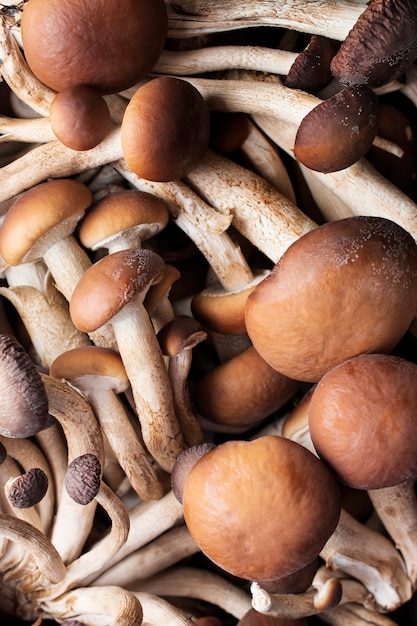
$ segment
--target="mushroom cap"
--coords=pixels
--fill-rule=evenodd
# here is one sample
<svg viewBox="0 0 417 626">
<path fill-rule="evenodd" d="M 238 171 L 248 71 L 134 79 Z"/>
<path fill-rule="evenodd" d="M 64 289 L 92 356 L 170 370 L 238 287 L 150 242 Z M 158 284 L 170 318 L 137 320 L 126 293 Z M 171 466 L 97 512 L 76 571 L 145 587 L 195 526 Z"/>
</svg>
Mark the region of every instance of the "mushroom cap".
<svg viewBox="0 0 417 626">
<path fill-rule="evenodd" d="M 262 581 L 286 576 L 310 563 L 320 552 L 337 525 L 340 513 L 340 495 L 336 481 L 322 462 L 310 452 L 298 444 L 277 436 L 266 436 L 248 442 L 231 440 L 219 445 L 200 458 L 192 468 L 185 482 L 183 493 L 184 516 L 189 531 L 205 555 L 225 571 L 244 579 Z"/>
<path fill-rule="evenodd" d="M 0 254 L 7 263 L 13 266 L 39 259 L 52 244 L 71 234 L 91 203 L 92 195 L 88 187 L 81 182 L 71 179 L 56 179 L 38 184 L 22 194 L 12 205 L 9 209 L 0 228 Z"/>
<path fill-rule="evenodd" d="M 100 1 L 66 0 L 64 7 L 60 0 L 32 0 L 24 5 L 21 23 L 22 43 L 29 67 L 44 84 L 57 91 L 79 84 L 87 85 L 104 94 L 117 92 L 129 88 L 141 80 L 152 68 L 158 59 L 165 43 L 167 28 L 167 14 L 164 0 L 116 0 Z"/>
<path fill-rule="evenodd" d="M 3 400 L 0 404 L 0 433 L 6 437 L 23 438 L 33 436 L 44 428 L 49 420 L 48 405 L 48 399 L 43 382 L 35 365 L 21 344 L 11 335 L 0 334 L 0 396 Z"/>
<path fill-rule="evenodd" d="M 371 87 L 376 87 L 387 83 L 399 77 L 415 60 L 417 56 L 417 5 L 414 0 L 370 0 L 365 9 L 341 45 L 340 49 L 331 62 L 331 69 L 335 78 L 343 84 L 367 84 Z"/>
<path fill-rule="evenodd" d="M 163 355 L 171 357 L 175 357 L 185 350 L 191 350 L 199 343 L 207 338 L 207 333 L 195 318 L 184 316 L 177 316 L 168 322 L 158 331 L 157 336 Z"/>
<path fill-rule="evenodd" d="M 75 287 L 70 303 L 70 315 L 75 326 L 84 332 L 92 332 L 105 324 L 128 303 L 145 294 L 150 285 L 162 279 L 164 272 L 164 262 L 160 256 L 150 250 L 141 248 L 123 250 L 110 254 L 102 258 L 87 269 Z"/>
<path fill-rule="evenodd" d="M 34 506 L 40 502 L 46 494 L 48 487 L 48 478 L 45 472 L 40 468 L 32 468 L 20 476 L 7 482 L 6 487 L 7 495 L 8 499 L 15 508 L 24 509 Z"/>
<path fill-rule="evenodd" d="M 257 351 L 273 367 L 290 378 L 307 382 L 316 382 L 330 369 L 342 361 L 364 352 L 390 352 L 407 330 L 416 313 L 417 303 L 417 247 L 415 241 L 405 229 L 390 220 L 378 217 L 356 216 L 320 225 L 301 237 L 288 248 L 266 279 L 260 283 L 248 297 L 246 304 L 246 324 L 248 333 Z"/>
<path fill-rule="evenodd" d="M 71 499 L 82 505 L 87 505 L 96 497 L 100 489 L 102 468 L 98 458 L 93 454 L 87 453 L 74 458 L 68 466 L 64 481 L 66 490 Z"/>
<path fill-rule="evenodd" d="M 110 111 L 104 98 L 94 89 L 86 85 L 73 85 L 57 93 L 52 101 L 50 109 L 50 120 L 52 129 L 57 138 L 66 146 L 77 151 L 85 151 L 98 145 L 106 136 L 110 130 Z"/>
<path fill-rule="evenodd" d="M 79 237 L 82 244 L 86 247 L 95 250 L 120 237 L 128 236 L 129 230 L 142 240 L 148 239 L 159 233 L 167 224 L 169 220 L 169 212 L 166 203 L 160 198 L 150 193 L 134 189 L 128 189 L 111 193 L 101 199 L 90 208 L 81 222 L 79 230 Z"/>
<path fill-rule="evenodd" d="M 117 393 L 121 393 L 127 390 L 129 386 L 129 380 L 126 373 L 125 368 L 119 353 L 108 348 L 93 345 L 77 347 L 64 352 L 56 357 L 49 367 L 49 374 L 54 378 L 67 380 L 82 390 L 110 389 Z"/>
<path fill-rule="evenodd" d="M 198 412 L 209 421 L 229 426 L 249 427 L 258 423 L 283 406 L 299 389 L 300 383 L 288 378 L 271 367 L 257 352 L 254 347 L 251 346 L 225 362 L 212 369 L 200 379 L 195 386 L 193 398 Z"/>
<path fill-rule="evenodd" d="M 308 619 L 306 618 L 290 619 L 280 618 L 262 613 L 252 608 L 238 621 L 237 626 L 308 626 Z"/>
<path fill-rule="evenodd" d="M 397 356 L 381 354 L 363 354 L 343 362 L 325 374 L 314 389 L 309 408 L 309 425 L 311 437 L 318 454 L 332 470 L 340 481 L 351 487 L 359 489 L 376 489 L 391 486 L 415 477 L 417 473 L 417 430 L 415 417 L 417 402 L 417 365 Z"/>
<path fill-rule="evenodd" d="M 163 182 L 183 178 L 198 162 L 208 147 L 210 128 L 210 116 L 205 100 L 197 89 L 185 80 L 167 76 L 160 76 L 149 81 L 139 88 L 132 97 L 126 109 L 122 123 L 121 140 L 123 155 L 130 169 L 139 176 L 148 180 Z"/>
<path fill-rule="evenodd" d="M 365 85 L 355 86 L 345 88 L 322 102 L 312 109 L 303 119 L 297 131 L 294 146 L 294 154 L 297 160 L 310 169 L 327 173 L 341 170 L 350 166 L 362 157 L 369 150 L 377 133 L 379 105 L 378 99 L 373 90 Z"/>
<path fill-rule="evenodd" d="M 306 48 L 298 54 L 287 75 L 284 79 L 284 85 L 291 88 L 298 89 L 314 94 L 320 91 L 330 83 L 333 77 L 330 68 L 331 61 L 339 48 L 339 42 L 320 35 L 312 35 Z"/>
</svg>

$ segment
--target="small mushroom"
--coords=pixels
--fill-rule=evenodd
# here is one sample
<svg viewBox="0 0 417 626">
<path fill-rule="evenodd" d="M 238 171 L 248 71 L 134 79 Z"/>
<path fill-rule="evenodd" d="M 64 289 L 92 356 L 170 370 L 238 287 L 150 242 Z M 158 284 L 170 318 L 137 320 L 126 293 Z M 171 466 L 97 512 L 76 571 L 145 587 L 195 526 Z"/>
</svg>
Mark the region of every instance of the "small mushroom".
<svg viewBox="0 0 417 626">
<path fill-rule="evenodd" d="M 170 471 L 178 455 L 185 447 L 174 410 L 172 391 L 166 368 L 160 348 L 148 314 L 143 305 L 143 300 L 150 286 L 161 280 L 164 270 L 164 261 L 153 251 L 141 248 L 118 251 L 104 257 L 92 265 L 84 274 L 77 284 L 70 302 L 70 313 L 76 327 L 88 333 L 110 323 L 114 332 L 118 348 L 130 382 L 145 445 L 152 456 L 165 470 Z"/>
<path fill-rule="evenodd" d="M 13 506 L 17 508 L 29 508 L 39 503 L 45 495 L 48 488 L 48 480 L 47 476 L 43 470 L 39 468 L 32 468 L 20 476 L 11 480 L 6 485 L 7 496 Z"/>
<path fill-rule="evenodd" d="M 50 122 L 54 135 L 65 145 L 74 150 L 81 151 L 90 149 L 98 145 L 106 136 L 110 129 L 110 112 L 107 104 L 103 97 L 94 89 L 84 84 L 77 84 L 68 87 L 58 92 L 52 101 L 50 111 Z"/>
<path fill-rule="evenodd" d="M 327 370 L 347 358 L 363 352 L 390 352 L 410 326 L 416 311 L 417 250 L 415 241 L 407 231 L 395 223 L 378 217 L 357 216 L 323 224 L 300 238 L 285 252 L 268 277 L 258 284 L 246 301 L 246 321 L 247 331 L 257 351 L 273 367 L 290 378 L 310 382 L 318 381 Z"/>
<path fill-rule="evenodd" d="M 130 169 L 141 177 L 154 181 L 168 181 L 183 178 L 195 165 L 200 160 L 208 146 L 210 129 L 210 118 L 206 102 L 197 89 L 182 79 L 161 75 L 140 86 L 128 103 L 121 127 L 121 140 L 123 155 Z M 183 114 L 187 110 L 187 117 Z"/>
<path fill-rule="evenodd" d="M 339 51 L 333 59 L 331 65 L 333 75 L 343 84 L 367 84 L 371 87 L 382 85 L 399 77 L 414 61 L 417 55 L 417 12 L 415 3 L 411 0 L 370 0 L 366 8 L 360 16 L 342 43 Z"/>
</svg>

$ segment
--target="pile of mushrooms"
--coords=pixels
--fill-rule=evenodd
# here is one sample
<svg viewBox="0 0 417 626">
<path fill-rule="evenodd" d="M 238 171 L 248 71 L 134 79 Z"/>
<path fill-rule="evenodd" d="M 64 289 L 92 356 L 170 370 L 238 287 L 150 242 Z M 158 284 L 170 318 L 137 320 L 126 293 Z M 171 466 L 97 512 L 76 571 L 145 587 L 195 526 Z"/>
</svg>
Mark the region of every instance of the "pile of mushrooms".
<svg viewBox="0 0 417 626">
<path fill-rule="evenodd" d="M 417 563 L 417 425 L 417 329 L 417 5 L 410 0 L 275 1 L 120 0 L 116 3 L 49 0 L 0 3 L 0 272 L 0 619 L 7 624 L 86 626 L 282 626 L 402 626 L 416 621 Z"/>
</svg>

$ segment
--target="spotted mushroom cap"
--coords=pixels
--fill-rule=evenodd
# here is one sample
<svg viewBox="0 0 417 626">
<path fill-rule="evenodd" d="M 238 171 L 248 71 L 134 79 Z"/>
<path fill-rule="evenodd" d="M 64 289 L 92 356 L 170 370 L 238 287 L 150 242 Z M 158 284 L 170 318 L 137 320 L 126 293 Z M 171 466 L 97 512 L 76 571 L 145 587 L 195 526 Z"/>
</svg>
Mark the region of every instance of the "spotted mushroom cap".
<svg viewBox="0 0 417 626">
<path fill-rule="evenodd" d="M 336 481 L 326 467 L 317 457 L 300 445 L 278 436 L 265 436 L 249 442 L 231 440 L 217 446 L 199 458 L 190 471 L 185 481 L 183 492 L 184 517 L 189 531 L 205 555 L 225 571 L 248 580 L 274 580 L 300 569 L 315 559 L 336 527 L 340 513 L 340 494 Z"/>
</svg>

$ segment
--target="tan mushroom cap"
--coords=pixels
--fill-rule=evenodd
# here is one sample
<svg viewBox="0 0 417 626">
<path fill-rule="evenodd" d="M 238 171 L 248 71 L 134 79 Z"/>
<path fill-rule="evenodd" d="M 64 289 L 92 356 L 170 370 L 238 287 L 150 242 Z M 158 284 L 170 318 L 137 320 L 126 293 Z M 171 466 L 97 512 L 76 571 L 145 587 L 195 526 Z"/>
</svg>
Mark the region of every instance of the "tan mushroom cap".
<svg viewBox="0 0 417 626">
<path fill-rule="evenodd" d="M 9 265 L 17 265 L 24 262 L 30 262 L 41 258 L 46 250 L 54 243 L 71 234 L 91 202 L 92 196 L 88 187 L 81 182 L 71 179 L 56 179 L 36 185 L 24 193 L 10 208 L 5 217 L 0 230 L 0 254 Z"/>
<path fill-rule="evenodd" d="M 79 347 L 69 350 L 61 354 L 51 363 L 49 372 L 52 377 L 65 379 L 77 386 L 77 381 L 84 380 L 83 387 L 89 382 L 93 385 L 99 384 L 100 388 L 112 389 L 117 393 L 121 393 L 129 387 L 129 382 L 122 359 L 118 353 L 110 349 L 92 345 Z"/>
<path fill-rule="evenodd" d="M 344 484 L 359 489 L 377 489 L 392 486 L 417 476 L 417 431 L 416 424 L 417 388 L 417 365 L 399 357 L 379 354 L 363 354 L 342 363 L 328 372 L 317 385 L 312 396 L 309 411 L 309 425 L 311 437 L 318 453 Z"/>
<path fill-rule="evenodd" d="M 336 481 L 321 461 L 302 446 L 278 436 L 267 436 L 248 442 L 231 440 L 216 447 L 200 458 L 192 468 L 185 482 L 183 494 L 184 515 L 188 529 L 204 554 L 227 572 L 248 580 L 275 580 L 302 568 L 316 558 L 337 525 L 340 513 L 340 496 Z"/>
<path fill-rule="evenodd" d="M 203 417 L 212 422 L 228 426 L 248 428 L 258 423 L 283 406 L 299 389 L 301 383 L 288 378 L 275 370 L 258 354 L 254 347 L 252 345 L 224 363 L 212 369 L 196 384 L 194 392 L 194 400 L 197 410 Z"/>
<path fill-rule="evenodd" d="M 163 326 L 159 331 L 157 335 L 162 352 L 166 356 L 174 357 L 186 350 L 190 350 L 199 343 L 207 338 L 207 333 L 197 320 L 190 317 L 182 316 L 178 316 Z"/>
<path fill-rule="evenodd" d="M 248 334 L 260 355 L 273 367 L 288 377 L 307 382 L 316 382 L 330 369 L 342 361 L 365 352 L 390 352 L 410 326 L 417 308 L 417 246 L 410 234 L 397 224 L 384 218 L 358 216 L 335 221 L 315 228 L 289 247 L 265 280 L 261 282 L 249 296 L 246 305 L 246 322 Z"/>
<path fill-rule="evenodd" d="M 246 285 L 238 289 L 231 291 L 227 291 L 220 285 L 212 285 L 206 288 L 195 295 L 191 302 L 191 310 L 194 316 L 203 326 L 209 330 L 225 334 L 237 335 L 246 333 L 245 312 L 246 299 L 258 283 L 270 273 L 266 270 L 256 272 L 253 280 Z"/>
<path fill-rule="evenodd" d="M 169 211 L 165 202 L 153 194 L 133 189 L 128 189 L 109 194 L 100 200 L 88 210 L 80 225 L 79 236 L 81 243 L 87 248 L 95 250 L 101 247 L 107 247 L 107 244 L 119 238 L 125 238 L 129 241 L 130 233 L 141 240 L 146 240 L 158 234 L 167 224 L 169 220 Z"/>
<path fill-rule="evenodd" d="M 181 278 L 181 272 L 173 265 L 166 263 L 163 277 L 158 283 L 151 286 L 146 295 L 144 301 L 144 305 L 150 315 L 151 315 L 162 301 L 169 296 L 172 285 Z"/>
<path fill-rule="evenodd" d="M 124 250 L 107 255 L 92 265 L 84 274 L 75 287 L 70 303 L 70 315 L 76 327 L 85 332 L 91 332 L 110 322 L 112 317 L 122 309 L 124 305 L 145 294 L 150 285 L 158 282 L 163 276 L 165 263 L 160 256 L 148 249 L 137 248 Z"/>
</svg>

